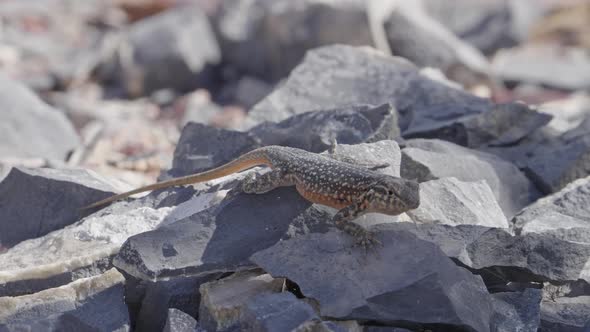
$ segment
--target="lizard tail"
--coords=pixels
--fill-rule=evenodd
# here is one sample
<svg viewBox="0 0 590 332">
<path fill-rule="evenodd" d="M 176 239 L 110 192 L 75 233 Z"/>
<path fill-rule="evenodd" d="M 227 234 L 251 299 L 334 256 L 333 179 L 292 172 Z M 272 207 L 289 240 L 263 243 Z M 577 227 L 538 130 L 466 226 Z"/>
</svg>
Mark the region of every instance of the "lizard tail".
<svg viewBox="0 0 590 332">
<path fill-rule="evenodd" d="M 95 208 L 130 196 L 138 193 L 175 186 L 198 183 L 208 181 L 242 171 L 256 166 L 265 165 L 271 167 L 272 163 L 269 159 L 265 151 L 261 148 L 248 152 L 234 160 L 218 167 L 210 170 L 195 174 L 160 182 L 135 189 L 130 191 L 115 195 L 109 197 L 82 208 L 83 210 Z"/>
</svg>

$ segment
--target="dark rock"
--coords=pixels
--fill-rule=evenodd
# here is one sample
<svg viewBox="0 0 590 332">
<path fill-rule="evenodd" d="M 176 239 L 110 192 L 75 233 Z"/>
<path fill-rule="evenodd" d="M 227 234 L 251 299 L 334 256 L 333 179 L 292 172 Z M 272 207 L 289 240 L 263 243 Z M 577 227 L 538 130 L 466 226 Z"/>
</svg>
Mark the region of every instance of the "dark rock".
<svg viewBox="0 0 590 332">
<path fill-rule="evenodd" d="M 516 234 L 538 233 L 541 234 L 553 234 L 564 240 L 580 243 L 590 244 L 590 211 L 588 208 L 590 205 L 590 176 L 573 182 L 560 191 L 539 200 L 527 207 L 513 218 L 512 222 Z"/>
<path fill-rule="evenodd" d="M 319 48 L 309 51 L 302 62 L 291 73 L 288 79 L 250 111 L 246 126 L 250 127 L 265 121 L 280 121 L 292 115 L 308 111 L 363 104 L 376 105 L 387 103 L 394 105 L 399 114 L 399 126 L 402 132 L 416 132 L 415 127 L 429 129 L 470 114 L 477 114 L 492 110 L 496 106 L 489 101 L 436 81 L 431 80 L 422 75 L 414 65 L 401 58 L 388 56 L 373 49 L 365 47 L 356 47 L 341 45 L 334 45 Z"/>
<path fill-rule="evenodd" d="M 476 182 L 466 182 L 460 181 L 453 177 L 449 177 L 420 183 L 420 206 L 416 209 L 408 211 L 407 213 L 413 221 L 420 223 L 440 223 L 452 225 L 469 224 L 491 227 L 508 228 L 509 224 L 499 205 L 497 203 L 491 190 L 485 181 L 481 180 Z"/>
<path fill-rule="evenodd" d="M 255 78 L 246 76 L 239 79 L 237 83 L 235 88 L 234 99 L 237 104 L 242 106 L 247 109 L 251 108 L 253 106 L 266 96 L 266 95 L 272 91 L 272 86 L 265 82 Z"/>
<path fill-rule="evenodd" d="M 368 320 L 390 325 L 402 322 L 415 328 L 433 326 L 464 327 L 479 331 L 488 331 L 492 310 L 491 300 L 480 278 L 453 264 L 436 245 L 419 239 L 407 232 L 390 229 L 391 225 L 382 225 L 376 236 L 384 244 L 365 254 L 360 247 L 352 248 L 353 240 L 343 233 L 334 231 L 323 234 L 313 233 L 279 242 L 272 247 L 255 253 L 250 259 L 272 275 L 285 277 L 297 284 L 305 296 L 315 299 L 319 305 L 320 315 L 337 318 Z"/>
<path fill-rule="evenodd" d="M 320 152 L 329 148 L 333 139 L 342 144 L 353 144 L 397 138 L 400 134 L 397 124 L 397 113 L 391 105 L 385 104 L 377 107 L 365 106 L 355 106 L 323 111 L 309 112 L 297 114 L 277 123 L 265 122 L 251 129 L 249 133 L 260 139 L 262 145 L 277 145 L 294 147 L 313 152 Z"/>
<path fill-rule="evenodd" d="M 237 194 L 223 200 L 219 205 L 151 231 L 130 237 L 123 245 L 114 262 L 116 266 L 136 278 L 155 281 L 164 278 L 184 275 L 203 276 L 216 272 L 231 272 L 252 267 L 253 265 L 248 259 L 253 253 L 271 246 L 283 236 L 293 218 L 310 205 L 293 188 L 281 188 L 262 195 Z"/>
<path fill-rule="evenodd" d="M 277 293 L 282 291 L 285 280 L 281 278 L 276 279 L 267 274 L 263 274 L 257 271 L 242 271 L 217 281 L 211 281 L 200 286 L 199 291 L 201 295 L 201 303 L 199 307 L 199 318 L 204 328 L 211 331 L 230 330 L 237 327 L 249 301 L 254 297 L 260 294 L 269 293 Z"/>
<path fill-rule="evenodd" d="M 552 116 L 531 109 L 526 105 L 521 103 L 497 104 L 487 112 L 472 114 L 445 121 L 420 123 L 403 134 L 405 138 L 437 138 L 452 142 L 466 147 L 477 148 L 484 146 L 500 146 L 513 145 L 550 121 Z"/>
<path fill-rule="evenodd" d="M 310 305 L 298 299 L 292 294 L 287 292 L 281 293 L 268 293 L 255 296 L 249 301 L 245 305 L 243 313 L 240 318 L 240 331 L 259 331 L 263 332 L 282 331 L 308 330 L 315 331 L 323 331 L 327 332 L 332 330 L 325 326 Z"/>
<path fill-rule="evenodd" d="M 168 173 L 174 177 L 192 174 L 204 171 L 226 163 L 247 152 L 260 146 L 256 138 L 248 133 L 216 128 L 196 123 L 188 123 L 183 129 L 174 153 L 173 167 Z"/>
<path fill-rule="evenodd" d="M 491 294 L 495 313 L 492 320 L 492 330 L 499 332 L 521 331 L 524 332 L 537 332 L 540 322 L 540 307 L 542 291 L 538 289 L 526 289 L 522 292 L 508 292 Z"/>
<path fill-rule="evenodd" d="M 551 301 L 545 300 L 541 302 L 541 322 L 540 331 L 547 332 L 586 332 L 590 330 L 590 296 L 580 296 L 578 297 L 563 297 Z"/>
<path fill-rule="evenodd" d="M 23 85 L 14 81 L 2 74 L 0 78 L 0 108 L 4 111 L 0 112 L 0 121 L 3 125 L 0 131 L 0 157 L 8 157 L 31 158 L 39 157 L 60 160 L 65 160 L 68 154 L 80 145 L 80 140 L 69 120 L 59 111 L 46 104 Z"/>
<path fill-rule="evenodd" d="M 124 279 L 122 275 L 113 268 L 101 275 L 76 281 L 70 284 L 56 288 L 45 290 L 36 294 L 13 297 L 0 297 L 0 330 L 5 331 L 91 331 L 130 331 L 129 315 L 123 298 Z"/>
<path fill-rule="evenodd" d="M 115 84 L 121 84 L 129 95 L 133 96 L 149 94 L 161 89 L 172 89 L 178 92 L 186 92 L 194 90 L 199 87 L 210 87 L 217 75 L 215 66 L 220 62 L 221 58 L 219 47 L 207 17 L 198 5 L 181 5 L 164 12 L 139 21 L 131 25 L 125 36 L 126 41 L 129 45 L 132 56 L 125 62 L 116 57 L 103 66 L 102 73 L 104 79 L 115 80 Z"/>
<path fill-rule="evenodd" d="M 82 169 L 64 169 L 60 170 L 48 169 L 36 169 L 12 168 L 8 175 L 0 183 L 0 214 L 2 218 L 0 222 L 0 247 L 9 248 L 24 240 L 42 236 L 50 232 L 71 224 L 80 219 L 80 208 L 111 195 L 116 191 L 113 186 L 93 173 Z"/>
<path fill-rule="evenodd" d="M 489 186 L 506 217 L 510 218 L 520 210 L 529 204 L 540 195 L 534 185 L 515 165 L 492 154 L 469 149 L 441 140 L 433 140 L 415 139 L 405 141 L 405 147 L 402 151 L 402 177 L 416 180 L 420 182 L 447 177 L 454 177 L 462 181 L 476 181 L 485 180 Z"/>
<path fill-rule="evenodd" d="M 550 46 L 524 46 L 524 47 L 501 51 L 496 54 L 493 60 L 492 65 L 493 72 L 502 80 L 512 82 L 523 82 L 539 84 L 556 88 L 576 91 L 590 88 L 590 58 L 583 49 L 569 48 L 562 48 Z"/>
<path fill-rule="evenodd" d="M 172 308 L 168 310 L 168 316 L 166 320 L 166 324 L 163 330 L 165 332 L 189 332 L 202 331 L 197 321 L 191 316 L 177 309 Z"/>
<path fill-rule="evenodd" d="M 214 23 L 225 61 L 241 72 L 270 81 L 277 81 L 287 75 L 301 60 L 307 50 L 318 46 L 337 43 L 343 43 L 353 45 L 373 45 L 365 3 L 356 1 L 340 2 L 330 2 L 314 0 L 301 1 L 296 3 L 288 0 L 270 1 L 263 0 L 247 1 L 222 1 L 220 9 L 215 18 Z"/>
</svg>

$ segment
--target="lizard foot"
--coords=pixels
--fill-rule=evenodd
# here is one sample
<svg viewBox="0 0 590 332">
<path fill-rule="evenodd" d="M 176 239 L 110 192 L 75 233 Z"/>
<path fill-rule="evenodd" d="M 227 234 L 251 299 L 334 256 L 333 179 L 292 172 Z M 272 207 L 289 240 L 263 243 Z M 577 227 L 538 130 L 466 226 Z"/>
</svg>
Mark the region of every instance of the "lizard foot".
<svg viewBox="0 0 590 332">
<path fill-rule="evenodd" d="M 374 233 L 364 230 L 357 232 L 354 236 L 356 240 L 356 246 L 358 246 L 362 247 L 365 251 L 365 252 L 378 246 L 382 246 L 382 244 L 379 240 L 375 238 Z"/>
</svg>

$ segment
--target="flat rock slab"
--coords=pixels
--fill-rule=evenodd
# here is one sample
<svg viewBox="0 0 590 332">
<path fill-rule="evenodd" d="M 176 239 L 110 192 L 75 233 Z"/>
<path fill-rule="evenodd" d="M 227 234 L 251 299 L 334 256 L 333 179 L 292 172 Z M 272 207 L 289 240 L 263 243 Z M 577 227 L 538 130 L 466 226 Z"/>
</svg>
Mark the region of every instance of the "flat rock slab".
<svg viewBox="0 0 590 332">
<path fill-rule="evenodd" d="M 37 158 L 37 157 L 60 160 L 64 160 L 69 152 L 79 146 L 80 140 L 72 125 L 63 113 L 47 105 L 30 90 L 22 84 L 15 81 L 2 74 L 0 78 L 0 109 L 4 110 L 0 114 L 0 157 Z"/>
<path fill-rule="evenodd" d="M 202 209 L 206 208 L 215 201 L 216 194 L 203 194 L 187 202 L 191 207 L 190 211 L 180 202 L 187 200 L 195 190 L 183 189 L 177 193 L 169 191 L 151 195 L 130 203 L 124 202 L 117 203 L 85 218 L 79 222 L 52 232 L 42 237 L 24 241 L 13 247 L 0 256 L 0 296 L 16 296 L 66 284 L 79 278 L 103 272 L 111 266 L 111 259 L 119 250 L 122 243 L 130 236 L 151 230 L 163 223 L 173 223 L 174 220 L 181 219 L 184 213 L 191 215 Z M 179 217 L 176 211 L 181 209 L 184 210 Z M 168 205 L 179 205 L 175 210 Z"/>
<path fill-rule="evenodd" d="M 441 83 L 431 80 L 420 74 L 418 69 L 405 59 L 389 56 L 369 48 L 340 45 L 332 45 L 318 48 L 308 51 L 304 59 L 291 73 L 285 82 L 251 109 L 246 126 L 250 127 L 265 121 L 281 121 L 294 114 L 323 109 L 329 109 L 351 105 L 380 105 L 386 103 L 393 104 L 399 113 L 399 125 L 402 133 L 416 126 L 431 126 L 442 121 L 446 121 L 470 114 L 478 114 L 492 109 L 492 103 Z"/>
<path fill-rule="evenodd" d="M 0 330 L 5 331 L 61 331 L 65 330 L 74 331 L 130 331 L 129 313 L 124 301 L 124 277 L 113 268 L 100 275 L 75 281 L 70 284 L 55 288 L 45 290 L 34 294 L 15 297 L 0 297 Z"/>
<path fill-rule="evenodd" d="M 538 331 L 540 323 L 540 305 L 543 292 L 539 289 L 528 288 L 521 292 L 506 292 L 496 293 L 492 295 L 495 312 L 492 325 L 492 330 L 498 332 L 509 332 L 517 330 L 523 332 L 534 332 Z"/>
<path fill-rule="evenodd" d="M 423 326 L 434 324 L 468 327 L 478 331 L 488 331 L 492 310 L 491 300 L 481 279 L 464 269 L 457 266 L 434 244 L 419 239 L 410 233 L 403 231 L 388 230 L 389 225 L 383 225 L 376 237 L 384 244 L 371 252 L 365 253 L 361 248 L 353 247 L 354 241 L 342 232 L 312 233 L 282 241 L 253 255 L 251 260 L 275 277 L 285 277 L 297 284 L 304 295 L 317 301 L 321 316 L 342 319 L 354 319 L 375 321 L 390 325 L 401 322 Z"/>
<path fill-rule="evenodd" d="M 123 245 L 114 262 L 116 266 L 136 278 L 153 281 L 179 275 L 191 276 L 205 275 L 218 272 L 231 272 L 242 269 L 250 268 L 254 266 L 248 259 L 252 254 L 275 244 L 285 233 L 292 219 L 306 209 L 311 204 L 305 200 L 292 188 L 282 188 L 260 195 L 239 193 L 225 198 L 219 205 L 157 229 L 130 237 Z"/>
<path fill-rule="evenodd" d="M 412 139 L 404 142 L 405 147 L 402 151 L 402 177 L 416 180 L 420 182 L 447 177 L 454 177 L 462 181 L 477 181 L 484 180 L 489 186 L 506 217 L 510 218 L 540 195 L 531 181 L 512 163 L 492 154 L 466 148 L 449 142 L 436 139 Z"/>
<path fill-rule="evenodd" d="M 453 177 L 448 177 L 429 181 L 420 184 L 420 206 L 416 209 L 406 212 L 411 219 L 419 223 L 440 223 L 452 225 L 469 224 L 491 227 L 504 228 L 508 228 L 509 224 L 487 183 L 482 180 L 475 182 L 466 182 L 460 181 Z"/>
<path fill-rule="evenodd" d="M 543 301 L 541 304 L 541 330 L 551 332 L 560 332 L 565 331 L 570 332 L 585 332 L 590 330 L 590 296 L 580 296 L 576 297 L 564 297 L 556 299 L 552 301 Z"/>
<path fill-rule="evenodd" d="M 577 180 L 571 183 L 561 190 L 553 194 L 540 199 L 526 208 L 513 218 L 512 222 L 514 229 L 517 234 L 537 233 L 549 233 L 554 234 L 565 240 L 590 244 L 590 176 Z"/>
<path fill-rule="evenodd" d="M 115 187 L 91 171 L 79 169 L 38 169 L 12 168 L 9 173 L 0 183 L 0 225 L 0 247 L 9 248 L 24 240 L 42 236 L 52 231 L 62 228 L 79 220 L 82 207 L 107 197 L 117 191 Z"/>
</svg>

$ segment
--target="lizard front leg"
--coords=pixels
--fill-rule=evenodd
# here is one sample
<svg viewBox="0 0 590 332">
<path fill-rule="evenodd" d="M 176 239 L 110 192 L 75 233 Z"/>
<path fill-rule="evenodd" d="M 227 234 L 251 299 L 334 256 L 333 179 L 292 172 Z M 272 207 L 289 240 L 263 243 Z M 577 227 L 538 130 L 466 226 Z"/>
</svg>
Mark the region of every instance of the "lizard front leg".
<svg viewBox="0 0 590 332">
<path fill-rule="evenodd" d="M 337 228 L 347 233 L 355 238 L 357 243 L 366 249 L 376 244 L 380 244 L 380 242 L 374 238 L 373 234 L 357 224 L 351 221 L 366 212 L 367 202 L 368 197 L 363 197 L 353 204 L 341 209 L 334 215 L 333 220 L 334 223 Z"/>
<path fill-rule="evenodd" d="M 290 176 L 286 175 L 284 172 L 279 169 L 275 169 L 256 177 L 254 173 L 249 173 L 241 183 L 241 188 L 243 192 L 247 193 L 262 194 L 270 191 L 276 188 L 284 186 L 290 186 L 294 184 Z"/>
</svg>

